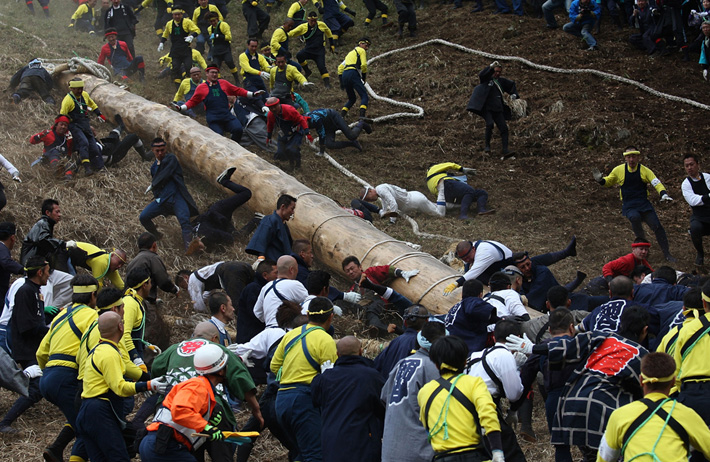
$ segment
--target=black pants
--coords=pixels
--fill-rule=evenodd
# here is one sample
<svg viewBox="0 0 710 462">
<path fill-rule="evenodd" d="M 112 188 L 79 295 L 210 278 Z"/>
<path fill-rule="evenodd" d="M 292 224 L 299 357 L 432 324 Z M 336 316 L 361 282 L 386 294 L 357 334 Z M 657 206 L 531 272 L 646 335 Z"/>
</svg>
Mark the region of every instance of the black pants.
<svg viewBox="0 0 710 462">
<path fill-rule="evenodd" d="M 399 25 L 403 27 L 406 22 L 410 31 L 416 30 L 417 26 L 417 22 L 414 2 L 409 2 L 405 3 L 400 1 L 396 1 L 395 5 L 398 15 L 398 21 Z"/>
<path fill-rule="evenodd" d="M 127 45 L 132 56 L 136 56 L 133 40 L 134 37 L 132 33 L 128 32 L 130 33 L 118 33 L 117 39 L 126 42 Z"/>
<path fill-rule="evenodd" d="M 219 68 L 223 62 L 226 64 L 231 74 L 232 73 L 237 71 L 234 61 L 231 49 L 227 48 L 229 49 L 222 51 L 212 50 L 213 59 L 213 63 Z M 238 78 L 235 74 L 235 79 L 239 79 Z"/>
<path fill-rule="evenodd" d="M 22 79 L 16 91 L 15 91 L 23 100 L 31 96 L 33 92 L 36 92 L 43 101 L 50 96 L 50 90 L 44 80 L 38 76 L 29 76 Z"/>
<path fill-rule="evenodd" d="M 302 66 L 306 66 L 308 60 L 314 61 L 322 77 L 328 73 L 326 66 L 325 49 L 315 50 L 305 48 L 298 52 L 296 56 L 298 63 Z"/>
<path fill-rule="evenodd" d="M 362 123 L 358 123 L 352 130 L 340 114 L 336 114 L 331 120 L 332 125 L 328 124 L 325 127 L 325 146 L 329 149 L 340 149 L 348 147 L 354 147 L 355 145 L 354 141 L 357 139 L 362 130 Z M 341 130 L 343 134 L 350 141 L 335 141 L 335 135 L 337 130 Z"/>
<path fill-rule="evenodd" d="M 376 213 L 375 214 L 379 213 L 379 207 L 374 204 L 358 199 L 353 199 L 351 202 L 351 208 L 362 211 L 366 220 L 372 223 L 373 219 L 372 213 Z"/>
<path fill-rule="evenodd" d="M 39 386 L 40 378 L 36 378 L 30 379 L 28 389 L 28 397 L 22 396 L 18 397 L 18 398 L 0 422 L 0 427 L 10 426 L 18 417 L 35 404 L 43 399 Z M 23 369 L 37 363 L 36 361 L 19 361 L 20 365 Z"/>
<path fill-rule="evenodd" d="M 703 242 L 702 238 L 705 236 L 710 235 L 710 218 L 706 219 L 701 219 L 691 215 L 690 224 L 690 230 L 691 240 L 694 247 L 696 249 L 697 255 L 703 257 L 704 255 Z"/>
<path fill-rule="evenodd" d="M 7 202 L 7 200 L 6 195 L 4 190 L 4 186 L 0 182 L 0 210 L 1 210 L 6 206 Z M 0 313 L 2 312 L 0 309 Z"/>
<path fill-rule="evenodd" d="M 242 4 L 242 11 L 247 23 L 247 35 L 249 38 L 254 37 L 260 39 L 264 32 L 269 27 L 270 18 L 269 14 L 257 7 L 251 5 L 248 1 Z"/>
<path fill-rule="evenodd" d="M 508 153 L 508 145 L 509 133 L 507 124 L 503 112 L 492 112 L 484 109 L 483 116 L 485 123 L 485 146 L 490 147 L 490 141 L 491 141 L 494 123 L 498 128 L 500 132 L 502 141 L 502 147 L 503 153 Z"/>
<path fill-rule="evenodd" d="M 111 166 L 115 165 L 125 157 L 128 152 L 140 139 L 137 134 L 130 134 L 123 138 L 123 140 L 118 141 L 119 135 L 113 131 L 109 134 L 109 138 L 115 138 L 117 143 L 112 146 L 105 145 L 103 153 L 102 153 L 105 157 L 105 166 Z"/>
<path fill-rule="evenodd" d="M 171 76 L 176 84 L 181 84 L 184 67 L 185 72 L 189 72 L 193 62 L 190 47 L 186 51 L 182 50 L 169 52 L 172 60 L 172 67 Z"/>
<path fill-rule="evenodd" d="M 251 191 L 247 188 L 230 181 L 224 186 L 235 193 L 233 196 L 220 200 L 211 205 L 206 212 L 197 219 L 199 223 L 196 233 L 200 236 L 207 247 L 210 247 L 217 244 L 230 244 L 234 242 L 234 238 L 232 232 L 234 230 L 233 226 L 224 226 L 225 221 L 230 224 L 234 211 L 248 201 L 252 195 Z"/>
<path fill-rule="evenodd" d="M 135 56 L 133 60 L 127 68 L 123 69 L 114 69 L 116 75 L 121 75 L 130 76 L 139 71 L 141 78 L 144 78 L 145 72 L 145 67 L 144 60 L 142 56 Z"/>
<path fill-rule="evenodd" d="M 388 6 L 379 0 L 363 0 L 366 7 L 368 11 L 367 19 L 371 20 L 375 18 L 377 10 L 381 11 L 383 15 L 387 16 L 388 10 Z"/>
</svg>

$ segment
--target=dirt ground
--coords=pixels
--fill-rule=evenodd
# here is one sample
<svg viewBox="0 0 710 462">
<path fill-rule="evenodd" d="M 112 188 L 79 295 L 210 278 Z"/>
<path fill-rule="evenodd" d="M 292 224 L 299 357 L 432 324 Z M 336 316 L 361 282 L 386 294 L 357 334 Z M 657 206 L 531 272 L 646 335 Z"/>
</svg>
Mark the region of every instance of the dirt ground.
<svg viewBox="0 0 710 462">
<path fill-rule="evenodd" d="M 590 177 L 594 166 L 606 172 L 622 161 L 621 151 L 628 145 L 636 145 L 644 155 L 642 162 L 656 172 L 675 202 L 659 205 L 655 192 L 652 199 L 666 229 L 680 270 L 691 271 L 694 255 L 687 233 L 689 210 L 681 195 L 682 154 L 707 152 L 709 140 L 703 136 L 707 112 L 689 105 L 664 99 L 630 85 L 586 74 L 561 74 L 538 70 L 500 57 L 504 77 L 515 80 L 521 97 L 528 102 L 528 116 L 509 124 L 515 159 L 499 159 L 500 142 L 495 131 L 492 156 L 483 155 L 483 119 L 464 111 L 467 100 L 478 81 L 477 73 L 492 61 L 437 44 L 399 53 L 371 65 L 368 81 L 377 94 L 424 107 L 423 119 L 403 119 L 376 125 L 373 135 L 362 135 L 363 154 L 351 149 L 330 153 L 347 168 L 374 185 L 387 182 L 426 193 L 425 172 L 429 163 L 451 161 L 479 170 L 470 183 L 487 190 L 497 214 L 461 223 L 452 211 L 444 220 L 415 216 L 422 231 L 463 239 L 495 239 L 515 250 L 527 250 L 534 254 L 560 249 L 576 234 L 579 255 L 553 267 L 561 283 L 572 279 L 577 269 L 595 277 L 605 262 L 627 252 L 633 236 L 627 221 L 621 216 L 618 191 L 601 189 Z M 487 1 L 484 13 L 470 14 L 468 4 L 459 10 L 432 2 L 418 12 L 419 37 L 398 40 L 376 20 L 367 32 L 362 24 L 367 10 L 356 0 L 350 6 L 357 11 L 356 28 L 345 34 L 336 56 L 328 54 L 328 67 L 333 77 L 338 63 L 363 34 L 373 41 L 370 56 L 437 37 L 488 53 L 526 58 L 535 63 L 566 69 L 592 68 L 636 80 L 655 90 L 707 103 L 709 86 L 702 78 L 696 55 L 684 63 L 679 53 L 653 61 L 626 44 L 629 28 L 619 31 L 607 22 L 602 27 L 599 52 L 582 52 L 578 40 L 558 30 L 549 32 L 535 16 L 492 15 L 493 3 Z M 7 92 L 0 104 L 0 152 L 21 170 L 22 185 L 1 174 L 9 201 L 0 219 L 15 221 L 21 238 L 37 219 L 41 200 L 49 196 L 60 200 L 64 218 L 55 231 L 57 236 L 136 252 L 135 238 L 143 231 L 136 217 L 151 198 L 142 194 L 150 180 L 148 166 L 133 152 L 117 167 L 105 173 L 63 184 L 41 167 L 29 168 L 42 150 L 27 143 L 27 137 L 50 126 L 59 109 L 32 100 L 13 105 Z M 29 16 L 23 2 L 4 2 L 0 7 L 0 81 L 8 82 L 13 73 L 35 56 L 52 59 L 77 55 L 96 59 L 102 42 L 100 37 L 68 33 L 66 27 L 76 4 L 69 0 L 53 0 L 51 20 Z M 20 434 L 0 437 L 0 460 L 36 461 L 64 422 L 59 411 L 44 401 L 25 413 L 15 424 Z M 146 9 L 140 19 L 135 49 L 146 59 L 148 83 L 130 80 L 132 92 L 165 104 L 172 99 L 174 88 L 168 80 L 157 80 L 158 41 L 153 32 L 154 11 Z M 304 147 L 303 169 L 294 174 L 302 183 L 347 205 L 360 187 Z M 158 250 L 172 274 L 182 268 L 194 268 L 222 259 L 250 259 L 242 252 L 245 241 L 211 256 L 183 257 L 177 222 L 173 218 L 156 221 L 166 235 Z M 170 327 L 172 342 L 189 336 L 193 322 L 188 300 L 166 296 L 160 311 Z M 378 220 L 374 224 L 393 237 L 422 244 L 424 250 L 440 257 L 450 242 L 419 239 L 403 221 L 393 225 Z M 541 405 L 534 409 L 539 443 L 521 443 L 530 460 L 553 461 Z M 327 107 L 340 108 L 346 98 L 334 79 L 334 89 L 325 92 L 315 73 L 316 91 L 303 94 L 312 108 Z M 224 193 L 187 170 L 187 183 L 201 210 Z M 232 25 L 235 59 L 242 50 L 246 27 L 237 2 L 233 1 L 226 21 Z M 285 460 L 285 452 L 270 438 L 264 438 L 253 454 L 256 461 Z M 366 335 L 364 325 L 354 318 L 338 320 L 337 333 Z M 381 116 L 402 110 L 384 102 L 371 101 L 368 116 Z M 6 412 L 16 396 L 0 389 L 0 412 Z M 286 6 L 273 13 L 269 35 L 285 15 Z M 245 208 L 234 215 L 238 226 L 252 216 Z M 664 264 L 659 251 L 651 253 L 652 265 Z M 66 91 L 54 90 L 54 98 L 59 102 Z M 369 350 L 374 353 L 382 342 L 374 340 Z M 111 129 L 95 124 L 101 134 Z M 390 18 L 397 17 L 391 4 Z"/>
</svg>

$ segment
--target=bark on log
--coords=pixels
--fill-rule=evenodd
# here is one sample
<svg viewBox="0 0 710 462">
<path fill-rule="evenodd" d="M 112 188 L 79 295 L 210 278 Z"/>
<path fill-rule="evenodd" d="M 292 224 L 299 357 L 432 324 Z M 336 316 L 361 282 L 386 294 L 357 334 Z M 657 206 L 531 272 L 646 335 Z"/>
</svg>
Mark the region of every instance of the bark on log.
<svg viewBox="0 0 710 462">
<path fill-rule="evenodd" d="M 429 254 L 418 252 L 380 231 L 367 222 L 344 211 L 332 200 L 312 190 L 278 168 L 225 137 L 218 136 L 207 127 L 158 103 L 149 101 L 93 76 L 82 74 L 86 90 L 105 115 L 112 119 L 115 113 L 120 113 L 128 129 L 147 141 L 159 135 L 166 140 L 170 151 L 178 157 L 183 167 L 191 169 L 211 183 L 227 167 L 238 167 L 232 179 L 253 191 L 252 199 L 246 204 L 250 209 L 266 214 L 272 213 L 278 197 L 285 192 L 298 198 L 295 218 L 288 223 L 295 240 L 301 238 L 311 240 L 315 257 L 332 271 L 342 274 L 341 262 L 347 256 L 354 255 L 360 259 L 364 268 L 375 265 L 393 264 L 405 270 L 417 268 L 421 272 L 408 283 L 398 277 L 391 286 L 415 303 L 419 302 L 434 313 L 444 313 L 460 299 L 460 289 L 447 297 L 443 296 L 443 288 L 461 275 Z M 65 73 L 58 77 L 60 88 L 67 88 L 67 82 L 75 75 Z"/>
</svg>

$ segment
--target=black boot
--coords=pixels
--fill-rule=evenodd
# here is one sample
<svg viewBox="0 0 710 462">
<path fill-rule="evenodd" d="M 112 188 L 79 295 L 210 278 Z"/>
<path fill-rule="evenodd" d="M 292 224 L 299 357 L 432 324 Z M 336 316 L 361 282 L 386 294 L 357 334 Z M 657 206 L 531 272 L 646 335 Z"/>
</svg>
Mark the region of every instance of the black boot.
<svg viewBox="0 0 710 462">
<path fill-rule="evenodd" d="M 403 36 L 403 23 L 399 23 L 397 35 L 397 37 L 401 39 Z"/>
<path fill-rule="evenodd" d="M 303 75 L 307 78 L 312 74 L 312 72 L 307 65 L 304 65 L 302 66 L 304 71 Z"/>
<path fill-rule="evenodd" d="M 346 119 L 349 111 L 346 109 L 342 109 L 341 112 L 341 116 L 345 119 Z"/>
<path fill-rule="evenodd" d="M 687 45 L 682 47 L 683 56 L 682 61 L 689 61 L 689 48 Z"/>
<path fill-rule="evenodd" d="M 577 256 L 576 243 L 576 235 L 573 235 L 573 236 L 567 247 L 564 250 L 565 256 L 568 257 L 572 257 Z"/>
<path fill-rule="evenodd" d="M 366 116 L 366 110 L 368 109 L 360 107 L 362 108 L 359 109 L 359 117 L 361 118 L 365 118 Z"/>
<path fill-rule="evenodd" d="M 323 80 L 324 86 L 326 89 L 330 89 L 331 88 L 330 79 L 329 77 L 324 77 Z"/>
<path fill-rule="evenodd" d="M 581 285 L 584 280 L 586 279 L 587 275 L 586 273 L 579 271 L 577 271 L 576 276 L 576 278 L 572 281 L 564 286 L 568 291 L 568 292 L 572 292 Z"/>
<path fill-rule="evenodd" d="M 115 114 L 114 119 L 121 131 L 122 132 L 127 132 L 127 130 L 124 123 L 122 118 L 120 114 Z"/>
<path fill-rule="evenodd" d="M 53 443 L 44 450 L 43 457 L 46 462 L 63 462 L 63 453 L 68 444 L 74 439 L 75 433 L 73 429 L 69 424 L 65 424 Z"/>
<path fill-rule="evenodd" d="M 85 172 L 85 176 L 90 176 L 94 174 L 94 172 L 88 162 L 84 163 L 83 164 Z"/>
</svg>

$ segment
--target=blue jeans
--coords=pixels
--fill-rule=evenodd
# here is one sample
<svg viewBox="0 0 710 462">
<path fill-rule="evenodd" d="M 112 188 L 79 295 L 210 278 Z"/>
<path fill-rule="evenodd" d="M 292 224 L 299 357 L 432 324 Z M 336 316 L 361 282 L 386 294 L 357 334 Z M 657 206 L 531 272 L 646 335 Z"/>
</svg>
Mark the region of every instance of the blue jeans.
<svg viewBox="0 0 710 462">
<path fill-rule="evenodd" d="M 85 446 L 91 462 L 130 462 L 130 460 L 123 437 L 120 425 L 108 401 L 96 398 L 83 399 L 76 421 L 76 432 Z"/>
<path fill-rule="evenodd" d="M 299 456 L 295 459 L 304 462 L 322 462 L 321 427 L 322 423 L 320 413 L 313 405 L 311 395 L 310 385 L 288 385 L 295 387 L 287 390 L 280 389 L 277 394 L 275 408 L 279 423 L 286 433 L 295 436 L 297 442 Z"/>
<path fill-rule="evenodd" d="M 155 200 L 148 204 L 139 216 L 139 220 L 146 230 L 157 236 L 158 231 L 151 219 L 161 215 L 167 216 L 172 215 L 176 216 L 181 227 L 183 240 L 186 248 L 187 248 L 192 238 L 192 227 L 190 223 L 190 214 L 188 205 L 182 197 L 180 196 L 174 198 L 172 203 L 159 203 Z"/>
<path fill-rule="evenodd" d="M 583 37 L 586 42 L 590 47 L 594 47 L 597 43 L 591 32 L 592 26 L 593 28 L 593 23 L 589 23 L 581 24 L 573 22 L 569 22 L 563 26 L 563 30 L 568 33 L 578 37 Z M 543 7 L 544 10 L 544 4 Z"/>
<path fill-rule="evenodd" d="M 139 450 L 142 462 L 195 462 L 196 460 L 186 446 L 171 438 L 168 442 L 166 451 L 162 454 L 158 454 L 153 450 L 156 442 L 157 431 L 149 431 L 141 442 Z"/>
<path fill-rule="evenodd" d="M 11 355 L 11 351 L 9 339 L 10 334 L 9 329 L 7 325 L 0 325 L 0 347 L 9 355 Z"/>
<path fill-rule="evenodd" d="M 479 212 L 486 210 L 488 195 L 486 191 L 475 189 L 466 183 L 456 180 L 444 180 L 444 192 L 446 202 L 460 204 L 460 209 L 459 218 L 464 218 L 468 216 L 468 211 L 475 200 L 477 203 L 477 208 Z"/>
<path fill-rule="evenodd" d="M 214 120 L 208 123 L 209 128 L 216 133 L 222 136 L 224 132 L 229 132 L 233 141 L 237 142 L 241 141 L 241 139 L 243 132 L 243 128 L 241 124 L 237 118 L 233 116 L 226 120 Z"/>
<path fill-rule="evenodd" d="M 554 28 L 559 27 L 557 23 L 554 16 L 554 9 L 560 7 L 564 6 L 566 11 L 568 11 L 572 0 L 547 0 L 542 6 L 542 11 L 548 26 Z"/>
</svg>

